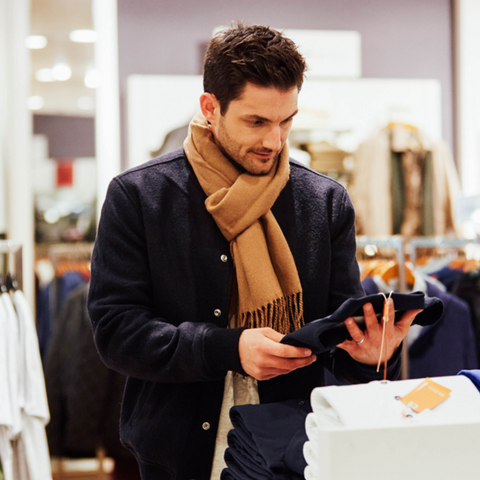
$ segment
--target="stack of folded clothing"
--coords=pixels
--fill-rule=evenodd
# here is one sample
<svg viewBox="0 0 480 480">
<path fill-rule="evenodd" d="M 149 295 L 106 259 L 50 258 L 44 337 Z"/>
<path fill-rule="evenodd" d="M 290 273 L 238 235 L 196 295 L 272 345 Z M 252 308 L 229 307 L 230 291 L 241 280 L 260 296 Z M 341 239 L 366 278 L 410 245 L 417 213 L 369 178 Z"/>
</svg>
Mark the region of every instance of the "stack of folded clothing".
<svg viewBox="0 0 480 480">
<path fill-rule="evenodd" d="M 230 411 L 230 417 L 234 428 L 228 433 L 228 446 L 225 455 L 227 467 L 222 471 L 221 480 L 303 480 L 306 464 L 302 451 L 307 438 L 305 430 L 305 420 L 311 409 L 310 402 L 301 400 L 294 400 L 283 402 L 266 404 L 235 406 Z"/>
<path fill-rule="evenodd" d="M 328 432 L 349 431 L 362 431 L 416 427 L 431 425 L 458 424 L 466 424 L 480 421 L 480 396 L 474 386 L 480 387 L 480 370 L 462 371 L 461 373 L 472 380 L 473 384 L 464 377 L 458 376 L 435 377 L 430 379 L 451 391 L 449 398 L 432 410 L 426 409 L 417 414 L 399 400 L 425 381 L 420 379 L 415 379 L 391 382 L 387 381 L 376 381 L 360 385 L 336 386 L 320 387 L 313 390 L 311 396 L 312 412 L 307 415 L 305 428 L 308 440 L 304 445 L 303 453 L 307 464 L 304 474 L 306 480 L 318 480 L 322 478 L 330 478 L 324 470 L 329 468 L 321 458 Z M 351 444 L 353 450 L 355 445 Z"/>
</svg>

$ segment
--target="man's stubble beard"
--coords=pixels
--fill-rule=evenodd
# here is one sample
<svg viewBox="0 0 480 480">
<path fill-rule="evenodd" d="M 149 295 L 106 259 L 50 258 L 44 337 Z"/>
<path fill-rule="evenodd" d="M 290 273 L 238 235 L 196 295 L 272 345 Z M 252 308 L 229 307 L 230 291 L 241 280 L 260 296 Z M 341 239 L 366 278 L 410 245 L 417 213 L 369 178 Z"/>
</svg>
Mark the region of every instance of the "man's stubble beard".
<svg viewBox="0 0 480 480">
<path fill-rule="evenodd" d="M 251 150 L 246 150 L 246 155 L 239 158 L 233 155 L 231 146 L 234 146 L 233 151 L 240 151 L 240 149 L 236 143 L 228 134 L 223 126 L 223 121 L 220 119 L 219 128 L 216 135 L 213 135 L 215 143 L 227 159 L 233 164 L 242 172 L 247 172 L 247 171 L 238 160 L 243 161 L 247 164 L 249 162 L 246 156 Z M 253 175 L 263 176 L 267 175 L 276 164 L 283 148 L 283 145 L 282 148 L 275 156 L 271 169 L 267 172 L 258 173 L 256 174 L 248 172 Z M 265 153 L 270 152 L 268 149 Z"/>
</svg>

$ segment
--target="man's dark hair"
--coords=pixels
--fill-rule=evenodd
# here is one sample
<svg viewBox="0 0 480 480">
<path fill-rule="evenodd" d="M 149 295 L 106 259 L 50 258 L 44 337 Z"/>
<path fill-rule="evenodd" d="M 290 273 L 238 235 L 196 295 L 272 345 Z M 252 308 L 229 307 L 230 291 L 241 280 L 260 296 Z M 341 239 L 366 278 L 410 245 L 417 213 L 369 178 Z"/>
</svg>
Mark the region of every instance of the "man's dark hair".
<svg viewBox="0 0 480 480">
<path fill-rule="evenodd" d="M 277 31 L 262 25 L 243 26 L 242 24 L 237 24 L 216 34 L 209 44 L 205 56 L 203 80 L 205 92 L 213 94 L 220 103 L 222 116 L 226 111 L 231 101 L 240 97 L 247 82 L 263 87 L 273 87 L 286 91 L 296 86 L 299 91 L 303 83 L 306 66 L 304 58 L 298 51 L 294 42 Z"/>
</svg>

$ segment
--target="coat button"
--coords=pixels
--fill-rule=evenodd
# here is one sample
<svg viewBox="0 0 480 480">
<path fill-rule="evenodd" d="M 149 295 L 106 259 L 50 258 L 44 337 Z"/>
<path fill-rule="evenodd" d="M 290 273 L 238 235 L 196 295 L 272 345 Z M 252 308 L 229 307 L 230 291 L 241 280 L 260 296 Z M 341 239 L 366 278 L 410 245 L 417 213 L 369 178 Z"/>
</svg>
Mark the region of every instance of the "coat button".
<svg viewBox="0 0 480 480">
<path fill-rule="evenodd" d="M 220 309 L 216 309 L 214 310 L 214 314 L 216 317 L 220 317 L 221 315 L 221 311 Z"/>
<path fill-rule="evenodd" d="M 227 262 L 228 258 L 227 255 L 223 254 L 222 256 L 221 254 L 221 258 L 220 256 L 222 262 Z"/>
<path fill-rule="evenodd" d="M 209 430 L 210 428 L 210 424 L 208 422 L 204 422 L 202 425 L 203 430 Z"/>
</svg>

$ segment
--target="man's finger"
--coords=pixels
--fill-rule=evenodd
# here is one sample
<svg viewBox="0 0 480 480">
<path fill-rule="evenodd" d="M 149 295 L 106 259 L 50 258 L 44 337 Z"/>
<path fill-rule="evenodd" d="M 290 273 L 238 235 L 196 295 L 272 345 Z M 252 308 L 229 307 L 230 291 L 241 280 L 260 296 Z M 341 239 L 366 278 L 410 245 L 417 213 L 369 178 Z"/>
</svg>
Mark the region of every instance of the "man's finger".
<svg viewBox="0 0 480 480">
<path fill-rule="evenodd" d="M 277 343 L 272 343 L 268 349 L 267 353 L 273 356 L 281 358 L 294 359 L 300 359 L 311 356 L 312 352 L 310 349 L 301 347 L 296 347 L 289 345 Z"/>
<path fill-rule="evenodd" d="M 375 312 L 371 303 L 367 303 L 363 305 L 363 308 L 366 328 L 370 331 L 374 331 L 374 329 L 378 328 L 378 320 Z"/>
<path fill-rule="evenodd" d="M 268 339 L 273 341 L 274 343 L 271 344 L 268 353 L 277 357 L 288 358 L 301 358 L 308 357 L 312 355 L 312 351 L 308 348 L 296 347 L 290 345 L 284 344 L 279 343 L 284 336 L 278 332 L 270 328 L 263 328 L 259 330 L 261 330 L 264 336 Z"/>
<path fill-rule="evenodd" d="M 274 341 L 279 342 L 281 341 L 284 336 L 284 335 L 271 328 L 265 327 L 266 328 L 257 329 L 262 332 L 264 336 Z"/>
<path fill-rule="evenodd" d="M 346 327 L 349 332 L 352 339 L 354 341 L 358 344 L 359 344 L 363 343 L 365 336 L 364 332 L 361 330 L 352 318 L 348 318 L 345 322 Z"/>
<path fill-rule="evenodd" d="M 402 316 L 400 320 L 395 324 L 396 328 L 400 329 L 401 332 L 406 334 L 408 331 L 415 318 L 419 313 L 423 311 L 422 309 L 417 309 L 419 310 L 410 310 L 405 312 Z"/>
</svg>

